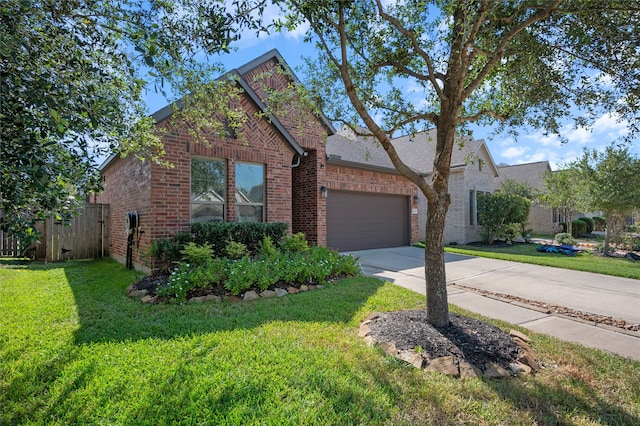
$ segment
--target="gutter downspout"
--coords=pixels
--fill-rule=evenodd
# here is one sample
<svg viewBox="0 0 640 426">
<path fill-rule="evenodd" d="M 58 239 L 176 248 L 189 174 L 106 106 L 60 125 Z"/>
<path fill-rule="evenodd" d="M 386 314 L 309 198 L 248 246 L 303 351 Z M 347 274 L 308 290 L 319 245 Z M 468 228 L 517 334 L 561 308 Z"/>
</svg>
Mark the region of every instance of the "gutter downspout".
<svg viewBox="0 0 640 426">
<path fill-rule="evenodd" d="M 297 162 L 294 164 L 293 164 L 290 166 L 292 169 L 297 167 L 299 166 L 301 162 L 301 159 L 304 155 L 304 157 L 308 156 L 308 152 L 304 151 L 302 155 L 298 155 L 297 158 Z"/>
</svg>

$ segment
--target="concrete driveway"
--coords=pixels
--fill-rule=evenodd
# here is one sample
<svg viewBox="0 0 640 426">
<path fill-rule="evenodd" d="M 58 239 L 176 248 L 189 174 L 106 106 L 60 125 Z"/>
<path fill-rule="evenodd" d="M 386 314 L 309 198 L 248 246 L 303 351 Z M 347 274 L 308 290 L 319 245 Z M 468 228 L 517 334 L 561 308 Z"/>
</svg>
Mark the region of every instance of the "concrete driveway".
<svg viewBox="0 0 640 426">
<path fill-rule="evenodd" d="M 614 317 L 635 324 L 640 323 L 640 280 L 620 278 L 597 274 L 490 259 L 445 253 L 447 284 L 456 284 L 497 293 L 501 293 L 570 308 L 585 312 Z M 640 333 L 622 333 L 610 328 L 573 320 L 498 300 L 454 287 L 448 286 L 449 302 L 474 312 L 505 321 L 567 340 L 602 349 L 640 360 Z M 411 247 L 393 248 L 349 252 L 359 258 L 363 271 L 367 275 L 380 277 L 425 295 L 424 270 L 424 250 Z"/>
</svg>

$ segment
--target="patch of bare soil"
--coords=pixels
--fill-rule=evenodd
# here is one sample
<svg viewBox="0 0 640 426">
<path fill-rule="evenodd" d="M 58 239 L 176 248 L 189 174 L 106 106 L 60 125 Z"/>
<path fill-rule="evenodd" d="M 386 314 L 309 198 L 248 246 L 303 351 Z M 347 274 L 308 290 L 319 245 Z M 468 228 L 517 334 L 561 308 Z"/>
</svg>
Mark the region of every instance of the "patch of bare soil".
<svg viewBox="0 0 640 426">
<path fill-rule="evenodd" d="M 382 313 L 368 323 L 371 330 L 370 334 L 375 340 L 393 343 L 398 350 L 412 350 L 425 354 L 431 359 L 449 356 L 453 356 L 457 362 L 466 361 L 482 371 L 488 363 L 495 363 L 508 370 L 510 364 L 516 362 L 520 353 L 520 348 L 507 333 L 496 327 L 484 322 L 471 318 L 455 314 L 450 314 L 450 323 L 447 327 L 436 328 L 427 323 L 427 315 L 425 310 L 413 310 Z"/>
</svg>

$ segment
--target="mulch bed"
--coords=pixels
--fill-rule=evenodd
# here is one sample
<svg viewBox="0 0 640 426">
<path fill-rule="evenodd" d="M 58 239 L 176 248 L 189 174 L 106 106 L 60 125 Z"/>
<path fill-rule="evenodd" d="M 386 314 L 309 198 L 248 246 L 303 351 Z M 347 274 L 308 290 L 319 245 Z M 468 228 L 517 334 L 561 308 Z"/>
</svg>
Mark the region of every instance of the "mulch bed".
<svg viewBox="0 0 640 426">
<path fill-rule="evenodd" d="M 392 342 L 398 350 L 415 350 L 425 352 L 430 359 L 448 356 L 453 356 L 457 362 L 465 361 L 481 369 L 489 363 L 495 363 L 508 370 L 510 364 L 517 361 L 520 352 L 520 348 L 507 333 L 496 327 L 485 322 L 456 314 L 450 313 L 450 323 L 447 327 L 436 328 L 427 323 L 427 314 L 425 310 L 411 310 L 382 313 L 370 322 L 371 336 L 380 341 Z"/>
</svg>

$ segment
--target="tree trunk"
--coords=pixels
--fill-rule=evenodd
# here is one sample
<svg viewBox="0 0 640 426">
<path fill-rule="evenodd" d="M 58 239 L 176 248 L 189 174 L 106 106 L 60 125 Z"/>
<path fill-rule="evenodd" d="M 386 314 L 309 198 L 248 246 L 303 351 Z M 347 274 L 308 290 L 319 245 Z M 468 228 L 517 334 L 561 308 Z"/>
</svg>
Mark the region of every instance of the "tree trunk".
<svg viewBox="0 0 640 426">
<path fill-rule="evenodd" d="M 614 227 L 613 223 L 614 221 L 613 214 L 607 210 L 605 213 L 605 235 L 604 246 L 603 251 L 605 256 L 609 255 L 610 244 L 611 236 L 611 232 Z"/>
<path fill-rule="evenodd" d="M 444 256 L 444 233 L 445 221 L 448 205 L 448 196 L 446 193 L 443 198 L 441 195 L 436 202 L 429 202 L 428 209 L 425 240 L 425 268 L 427 319 L 430 324 L 436 327 L 441 327 L 449 325 L 448 299 L 447 295 L 445 265 Z"/>
<path fill-rule="evenodd" d="M 431 178 L 431 186 L 435 192 L 435 196 L 428 198 L 426 231 L 425 240 L 425 270 L 426 290 L 427 320 L 432 326 L 441 327 L 449 325 L 448 303 L 444 255 L 444 234 L 446 214 L 451 201 L 448 191 L 451 157 L 456 133 L 455 120 L 451 117 L 456 117 L 455 112 L 448 115 L 440 115 L 437 131 L 436 153 Z"/>
</svg>

